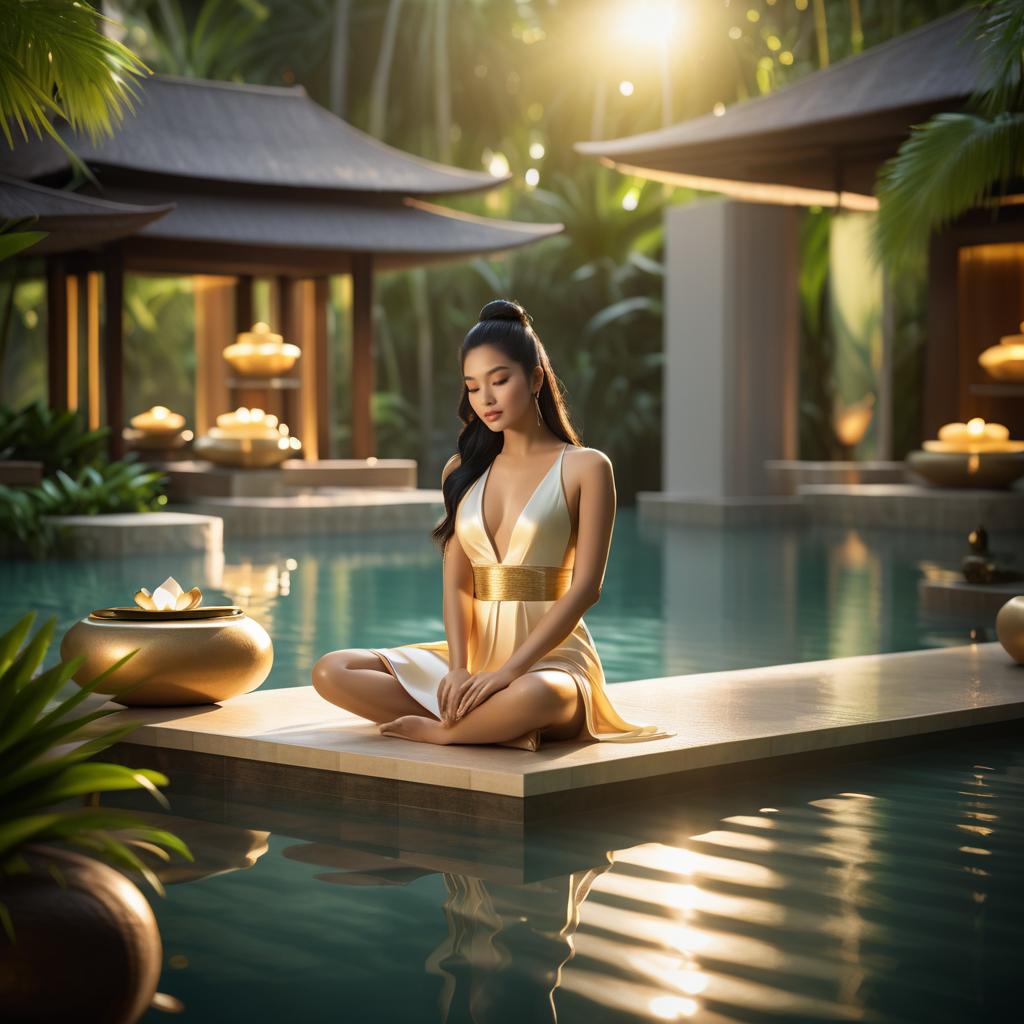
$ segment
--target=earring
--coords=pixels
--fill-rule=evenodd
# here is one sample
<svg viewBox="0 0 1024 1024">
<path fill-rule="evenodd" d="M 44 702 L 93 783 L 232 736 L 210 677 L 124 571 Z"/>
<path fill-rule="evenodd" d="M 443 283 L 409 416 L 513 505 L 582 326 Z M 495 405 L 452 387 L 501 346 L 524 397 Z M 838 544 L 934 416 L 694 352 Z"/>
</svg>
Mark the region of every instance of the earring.
<svg viewBox="0 0 1024 1024">
<path fill-rule="evenodd" d="M 536 408 L 537 424 L 540 425 L 542 424 L 542 416 L 539 401 L 539 392 L 534 393 L 535 406 Z"/>
</svg>

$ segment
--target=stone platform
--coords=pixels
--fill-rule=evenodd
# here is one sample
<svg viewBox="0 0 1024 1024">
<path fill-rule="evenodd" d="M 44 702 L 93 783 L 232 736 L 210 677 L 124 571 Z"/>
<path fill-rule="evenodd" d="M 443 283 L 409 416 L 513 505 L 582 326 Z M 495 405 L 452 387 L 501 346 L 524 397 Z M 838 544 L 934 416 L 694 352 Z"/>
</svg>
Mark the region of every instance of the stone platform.
<svg viewBox="0 0 1024 1024">
<path fill-rule="evenodd" d="M 800 487 L 799 496 L 806 508 L 808 522 L 854 527 L 886 527 L 906 529 L 967 532 L 982 523 L 992 532 L 1024 531 L 1024 492 L 1016 490 L 945 489 L 912 484 L 862 484 L 858 485 L 817 485 Z"/>
<path fill-rule="evenodd" d="M 48 519 L 64 531 L 59 546 L 62 556 L 76 558 L 115 557 L 185 551 L 218 552 L 223 548 L 223 525 L 221 519 L 215 515 L 165 511 L 161 512 L 52 516 Z"/>
<path fill-rule="evenodd" d="M 279 468 L 249 469 L 222 467 L 206 461 L 176 460 L 155 464 L 168 479 L 167 492 L 170 502 L 187 503 L 212 498 L 251 497 L 282 497 L 313 488 L 379 487 L 388 488 L 416 488 L 418 463 L 412 459 L 327 459 L 321 460 L 287 460 Z"/>
<path fill-rule="evenodd" d="M 805 522 L 806 512 L 800 497 L 786 496 L 725 497 L 704 497 L 662 492 L 642 492 L 637 493 L 637 514 L 645 521 L 687 525 L 723 527 L 799 524 Z"/>
<path fill-rule="evenodd" d="M 672 737 L 640 742 L 549 742 L 536 753 L 492 746 L 439 746 L 381 736 L 374 725 L 327 703 L 309 686 L 258 691 L 215 706 L 126 709 L 101 721 L 105 728 L 133 721 L 142 724 L 121 743 L 117 757 L 127 763 L 239 783 L 511 821 L 700 786 L 719 778 L 752 779 L 764 772 L 799 766 L 800 759 L 846 757 L 862 748 L 899 747 L 927 734 L 1024 719 L 1024 671 L 995 643 L 882 655 L 874 655 L 746 670 L 660 678 L 613 684 L 612 698 L 627 721 L 656 723 L 676 733 Z M 89 708 L 108 704 L 95 696 Z"/>
<path fill-rule="evenodd" d="M 996 615 L 1003 605 L 1013 597 L 1024 594 L 1024 582 L 989 584 L 985 585 L 969 583 L 963 580 L 941 580 L 923 579 L 918 582 L 919 609 L 923 614 L 976 620 L 971 625 L 994 627 Z"/>
<path fill-rule="evenodd" d="M 209 498 L 179 507 L 181 511 L 217 517 L 223 520 L 225 534 L 228 538 L 342 534 L 352 532 L 402 530 L 430 532 L 445 514 L 441 489 L 391 488 L 375 487 L 317 488 L 314 492 L 277 497 L 235 497 Z"/>
</svg>

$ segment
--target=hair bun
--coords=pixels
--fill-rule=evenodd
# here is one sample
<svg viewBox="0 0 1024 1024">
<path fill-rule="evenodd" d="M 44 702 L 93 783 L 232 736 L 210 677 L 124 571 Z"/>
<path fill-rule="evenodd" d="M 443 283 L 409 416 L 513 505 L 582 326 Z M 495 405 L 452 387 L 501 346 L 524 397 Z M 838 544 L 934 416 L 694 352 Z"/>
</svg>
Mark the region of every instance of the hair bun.
<svg viewBox="0 0 1024 1024">
<path fill-rule="evenodd" d="M 524 308 L 514 301 L 503 299 L 496 299 L 486 304 L 481 311 L 478 318 L 479 321 L 498 320 L 505 320 L 518 321 L 524 324 L 530 324 L 530 319 Z"/>
</svg>

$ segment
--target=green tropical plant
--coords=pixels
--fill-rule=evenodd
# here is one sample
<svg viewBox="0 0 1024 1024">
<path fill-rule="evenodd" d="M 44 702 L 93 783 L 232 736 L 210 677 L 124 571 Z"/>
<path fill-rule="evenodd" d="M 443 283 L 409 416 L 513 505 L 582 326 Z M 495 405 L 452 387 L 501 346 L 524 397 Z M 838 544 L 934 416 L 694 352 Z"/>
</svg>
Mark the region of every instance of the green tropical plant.
<svg viewBox="0 0 1024 1024">
<path fill-rule="evenodd" d="M 0 485 L 0 532 L 3 538 L 0 548 L 0 556 L 7 557 L 18 551 L 34 558 L 41 558 L 57 548 L 64 531 L 43 515 L 40 505 L 33 495 L 24 490 Z"/>
<path fill-rule="evenodd" d="M 170 804 L 157 787 L 168 785 L 169 779 L 160 772 L 89 760 L 138 726 L 133 722 L 97 733 L 88 727 L 119 709 L 101 709 L 76 717 L 69 717 L 81 702 L 136 652 L 132 651 L 70 696 L 49 706 L 84 661 L 79 656 L 37 673 L 53 637 L 55 619 L 47 620 L 26 643 L 35 620 L 35 612 L 29 612 L 0 638 L 0 875 L 13 876 L 30 870 L 22 852 L 29 843 L 57 842 L 79 847 L 99 859 L 139 873 L 162 897 L 165 893 L 161 881 L 135 850 L 144 850 L 168 861 L 172 850 L 193 861 L 193 853 L 178 836 L 147 823 L 131 812 L 97 805 L 65 806 L 76 799 L 96 799 L 97 794 L 119 790 L 145 789 L 166 809 Z M 15 941 L 14 924 L 6 907 L 0 902 L 0 920 L 11 942 Z M 72 744 L 74 748 L 58 754 L 58 749 Z"/>
<path fill-rule="evenodd" d="M 162 488 L 167 479 L 163 474 L 136 462 L 130 454 L 125 460 L 83 467 L 74 477 L 59 469 L 53 477 L 45 478 L 38 487 L 30 488 L 29 492 L 35 499 L 43 515 L 95 515 L 134 512 L 147 512 L 159 510 L 167 500 Z"/>
<path fill-rule="evenodd" d="M 880 170 L 876 190 L 881 205 L 875 227 L 876 257 L 891 266 L 902 265 L 924 249 L 932 232 L 943 227 L 968 210 L 992 201 L 1024 172 L 1024 7 L 1016 0 L 989 0 L 980 7 L 969 33 L 977 38 L 984 66 L 989 69 L 988 84 L 974 93 L 963 112 L 941 112 L 913 129 L 896 154 Z"/>
<path fill-rule="evenodd" d="M 123 119 L 125 108 L 134 111 L 132 99 L 136 94 L 132 78 L 150 70 L 130 49 L 102 32 L 102 23 L 116 24 L 83 0 L 0 0 L 0 129 L 10 148 L 15 144 L 13 128 L 15 124 L 25 140 L 30 127 L 39 137 L 50 136 L 80 171 L 92 177 L 55 128 L 52 119 L 65 119 L 76 132 L 85 132 L 93 142 L 114 132 L 114 125 Z"/>
<path fill-rule="evenodd" d="M 101 460 L 110 428 L 105 426 L 94 430 L 84 430 L 80 414 L 71 410 L 54 410 L 38 400 L 19 409 L 0 405 L 0 460 L 21 460 L 42 462 L 45 475 L 53 475 L 58 469 L 73 474 Z"/>
</svg>

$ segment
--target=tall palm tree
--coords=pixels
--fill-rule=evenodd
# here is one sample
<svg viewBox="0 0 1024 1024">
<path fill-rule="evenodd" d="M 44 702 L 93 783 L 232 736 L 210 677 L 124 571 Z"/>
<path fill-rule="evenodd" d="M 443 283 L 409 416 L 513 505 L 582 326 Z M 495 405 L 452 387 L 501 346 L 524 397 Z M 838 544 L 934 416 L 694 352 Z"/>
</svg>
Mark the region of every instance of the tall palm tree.
<svg viewBox="0 0 1024 1024">
<path fill-rule="evenodd" d="M 895 155 L 881 169 L 876 190 L 881 206 L 875 225 L 876 254 L 886 265 L 901 265 L 923 250 L 931 233 L 949 223 L 968 210 L 986 203 L 1024 173 L 1024 7 L 1019 0 L 986 0 L 971 27 L 980 45 L 989 84 L 974 94 L 963 112 L 941 112 L 914 129 Z"/>
</svg>

